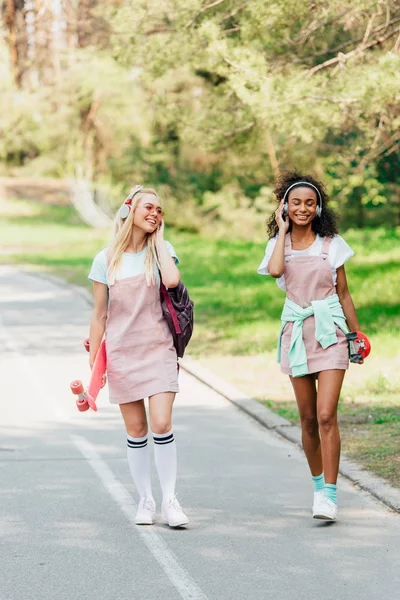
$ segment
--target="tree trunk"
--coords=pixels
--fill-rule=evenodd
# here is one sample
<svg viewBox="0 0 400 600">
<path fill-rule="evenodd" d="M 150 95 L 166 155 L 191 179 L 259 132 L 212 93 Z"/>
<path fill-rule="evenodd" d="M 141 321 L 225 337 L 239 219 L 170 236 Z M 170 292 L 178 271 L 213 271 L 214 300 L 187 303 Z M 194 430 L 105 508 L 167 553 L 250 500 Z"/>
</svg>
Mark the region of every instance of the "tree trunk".
<svg viewBox="0 0 400 600">
<path fill-rule="evenodd" d="M 34 89 L 38 88 L 40 82 L 36 51 L 37 48 L 36 43 L 36 19 L 35 2 L 32 0 L 27 0 L 24 8 L 25 16 L 25 24 L 27 48 L 27 82 L 28 86 Z"/>
<path fill-rule="evenodd" d="M 267 149 L 267 151 L 274 176 L 275 182 L 279 175 L 279 163 L 276 154 L 275 148 L 272 139 L 268 130 L 267 130 L 265 134 Z"/>
<path fill-rule="evenodd" d="M 3 5 L 3 15 L 5 11 L 4 17 L 8 31 L 8 42 L 10 53 L 12 67 L 14 79 L 17 86 L 21 88 L 21 71 L 19 63 L 17 40 L 16 12 L 15 1 L 13 0 L 7 0 L 6 7 Z"/>
</svg>

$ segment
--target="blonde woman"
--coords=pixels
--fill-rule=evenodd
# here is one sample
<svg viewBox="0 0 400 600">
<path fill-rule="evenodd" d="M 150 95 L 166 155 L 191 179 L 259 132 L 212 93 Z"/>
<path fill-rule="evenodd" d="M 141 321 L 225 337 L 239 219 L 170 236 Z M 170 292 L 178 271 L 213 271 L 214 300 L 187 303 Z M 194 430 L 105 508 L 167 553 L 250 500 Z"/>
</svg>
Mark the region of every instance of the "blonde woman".
<svg viewBox="0 0 400 600">
<path fill-rule="evenodd" d="M 154 524 L 156 507 L 151 488 L 150 461 L 148 442 L 148 428 L 144 399 L 149 398 L 150 427 L 153 434 L 155 461 L 163 496 L 161 512 L 163 519 L 173 528 L 189 523 L 175 495 L 177 468 L 176 446 L 171 421 L 174 398 L 179 390 L 177 356 L 170 331 L 162 313 L 159 292 L 160 278 L 167 288 L 176 287 L 180 281 L 179 262 L 172 245 L 164 240 L 163 211 L 160 200 L 154 189 L 135 186 L 116 215 L 114 237 L 110 247 L 103 250 L 95 257 L 89 276 L 93 283 L 95 305 L 90 328 L 90 366 L 92 367 L 102 339 L 105 333 L 107 350 L 107 373 L 111 403 L 119 405 L 127 433 L 127 452 L 129 467 L 140 498 L 135 522 L 139 525 Z"/>
</svg>

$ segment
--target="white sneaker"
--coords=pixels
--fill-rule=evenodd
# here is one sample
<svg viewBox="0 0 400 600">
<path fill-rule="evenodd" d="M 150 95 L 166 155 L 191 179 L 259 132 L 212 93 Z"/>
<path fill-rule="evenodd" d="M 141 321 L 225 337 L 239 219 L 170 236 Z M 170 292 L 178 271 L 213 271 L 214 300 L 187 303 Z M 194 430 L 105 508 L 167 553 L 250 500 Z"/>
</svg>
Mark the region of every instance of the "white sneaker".
<svg viewBox="0 0 400 600">
<path fill-rule="evenodd" d="M 320 511 L 321 510 L 320 505 L 322 501 L 323 501 L 325 497 L 324 494 L 324 490 L 320 490 L 322 491 L 314 492 L 313 506 L 312 509 L 312 514 L 313 518 L 317 518 L 316 516 Z"/>
<path fill-rule="evenodd" d="M 164 521 L 167 522 L 170 527 L 177 527 L 189 524 L 189 519 L 184 513 L 175 495 L 173 497 L 169 499 L 162 502 L 161 515 Z"/>
<path fill-rule="evenodd" d="M 140 525 L 152 525 L 155 520 L 156 507 L 155 502 L 153 498 L 144 497 L 140 499 L 139 505 L 135 519 L 135 524 Z"/>
<path fill-rule="evenodd" d="M 324 520 L 331 521 L 335 521 L 337 518 L 337 505 L 327 498 L 325 496 L 317 507 L 316 513 L 312 515 L 314 518 Z"/>
</svg>

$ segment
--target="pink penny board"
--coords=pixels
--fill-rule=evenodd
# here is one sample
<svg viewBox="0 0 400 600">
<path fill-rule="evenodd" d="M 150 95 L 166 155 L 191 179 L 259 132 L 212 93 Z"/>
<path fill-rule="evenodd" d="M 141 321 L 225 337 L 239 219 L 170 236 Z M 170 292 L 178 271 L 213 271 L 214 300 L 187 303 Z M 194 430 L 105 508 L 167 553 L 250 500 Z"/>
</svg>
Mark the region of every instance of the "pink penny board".
<svg viewBox="0 0 400 600">
<path fill-rule="evenodd" d="M 105 340 L 103 340 L 97 353 L 91 374 L 89 385 L 87 391 L 87 400 L 90 407 L 95 411 L 97 411 L 96 400 L 100 390 L 102 386 L 102 377 L 106 372 L 106 366 L 107 362 L 106 355 L 106 349 Z"/>
</svg>

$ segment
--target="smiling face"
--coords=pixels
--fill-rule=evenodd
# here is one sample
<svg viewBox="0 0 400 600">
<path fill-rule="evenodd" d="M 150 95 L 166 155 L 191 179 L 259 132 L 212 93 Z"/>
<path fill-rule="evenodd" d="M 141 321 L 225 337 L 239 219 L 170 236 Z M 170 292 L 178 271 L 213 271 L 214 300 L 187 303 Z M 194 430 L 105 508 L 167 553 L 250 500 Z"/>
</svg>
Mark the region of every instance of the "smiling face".
<svg viewBox="0 0 400 600">
<path fill-rule="evenodd" d="M 146 193 L 141 196 L 135 209 L 133 225 L 143 230 L 147 233 L 150 234 L 157 230 L 161 224 L 164 213 L 163 211 L 158 197 L 153 194 Z"/>
<path fill-rule="evenodd" d="M 313 189 L 305 186 L 299 186 L 289 192 L 288 201 L 288 214 L 293 223 L 299 226 L 304 226 L 309 225 L 316 215 L 317 203 L 317 194 Z"/>
</svg>

